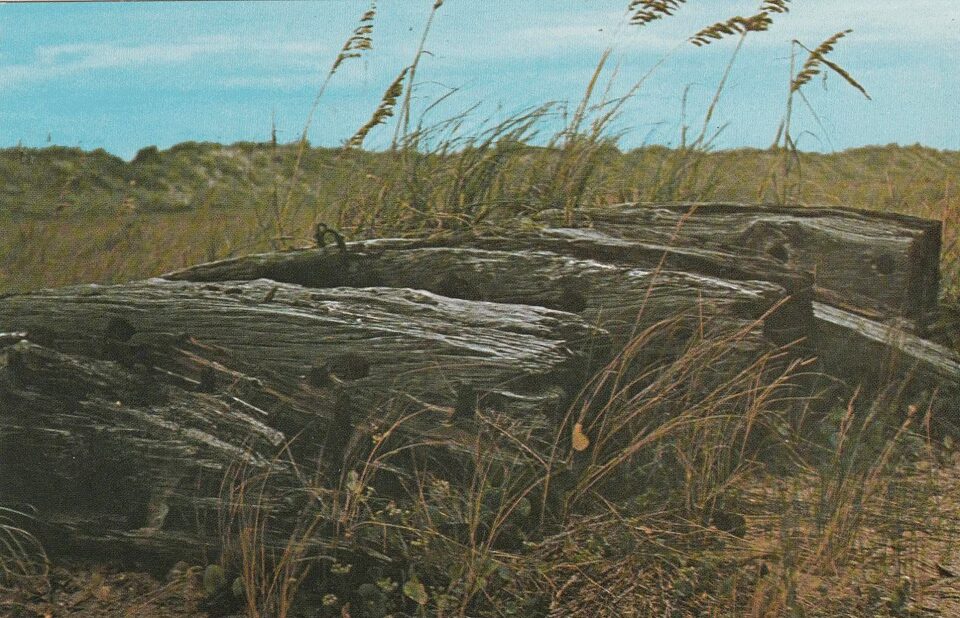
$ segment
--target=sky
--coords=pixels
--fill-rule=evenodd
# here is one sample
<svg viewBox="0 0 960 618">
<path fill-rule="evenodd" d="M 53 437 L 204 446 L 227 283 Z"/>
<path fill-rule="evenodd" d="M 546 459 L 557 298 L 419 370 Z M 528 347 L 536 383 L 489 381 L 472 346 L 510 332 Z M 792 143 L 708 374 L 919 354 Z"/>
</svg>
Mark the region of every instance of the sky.
<svg viewBox="0 0 960 618">
<path fill-rule="evenodd" d="M 127 159 L 149 144 L 165 148 L 183 141 L 268 141 L 275 122 L 280 142 L 297 140 L 324 77 L 369 3 L 363 0 L 235 1 L 222 2 L 0 3 L 0 147 L 57 145 L 102 148 Z M 649 73 L 635 97 L 624 107 L 616 125 L 622 149 L 651 144 L 677 145 L 683 125 L 699 134 L 706 111 L 735 49 L 735 39 L 697 49 L 685 40 L 702 27 L 736 14 L 751 15 L 760 0 L 690 1 L 672 17 L 641 27 L 625 25 L 626 0 L 447 0 L 437 14 L 417 75 L 414 103 L 421 110 L 453 89 L 457 90 L 426 116 L 428 125 L 473 107 L 473 123 L 503 118 L 548 101 L 578 102 L 604 49 L 614 47 L 598 90 L 620 95 Z M 786 109 L 793 39 L 811 48 L 839 30 L 852 29 L 830 56 L 867 88 L 871 101 L 831 74 L 804 87 L 807 102 L 795 101 L 792 131 L 802 150 L 832 151 L 873 144 L 922 144 L 940 149 L 960 149 L 960 0 L 792 0 L 789 14 L 776 16 L 771 31 L 749 35 L 736 59 L 707 131 L 714 148 L 768 147 Z M 387 86 L 412 59 L 434 0 L 379 0 L 373 35 L 373 50 L 344 63 L 321 98 L 308 135 L 314 145 L 340 146 L 371 116 Z M 373 149 L 389 144 L 393 126 L 375 128 L 366 144 Z"/>
</svg>

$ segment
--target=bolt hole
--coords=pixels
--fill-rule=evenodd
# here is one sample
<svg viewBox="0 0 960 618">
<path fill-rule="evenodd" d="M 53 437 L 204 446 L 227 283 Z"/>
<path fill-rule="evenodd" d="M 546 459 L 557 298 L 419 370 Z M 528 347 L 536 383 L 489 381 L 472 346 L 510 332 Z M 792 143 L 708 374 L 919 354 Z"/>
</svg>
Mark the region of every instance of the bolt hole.
<svg viewBox="0 0 960 618">
<path fill-rule="evenodd" d="M 351 381 L 368 377 L 370 373 L 370 363 L 365 357 L 355 353 L 346 353 L 333 356 L 325 362 L 319 362 L 310 367 L 307 378 L 310 384 L 317 387 L 329 387 L 336 384 L 335 378 L 340 381 Z"/>
<path fill-rule="evenodd" d="M 768 255 L 785 264 L 789 259 L 789 253 L 785 245 L 778 243 L 769 247 L 767 250 Z"/>
<path fill-rule="evenodd" d="M 200 392 L 211 393 L 216 391 L 218 381 L 216 372 L 210 365 L 204 365 L 200 370 L 199 382 L 198 389 Z"/>
<path fill-rule="evenodd" d="M 451 298 L 466 300 L 482 300 L 483 296 L 482 292 L 476 283 L 458 275 L 450 273 L 443 276 L 434 284 L 433 289 L 437 294 Z"/>
<path fill-rule="evenodd" d="M 873 259 L 873 268 L 879 273 L 883 275 L 891 275 L 895 270 L 895 262 L 894 257 L 887 253 L 883 253 Z"/>
<path fill-rule="evenodd" d="M 136 334 L 136 330 L 132 324 L 124 318 L 116 317 L 112 317 L 108 322 L 104 330 L 104 336 L 108 339 L 123 342 L 127 342 Z"/>
<path fill-rule="evenodd" d="M 556 308 L 563 311 L 574 313 L 578 313 L 583 311 L 587 308 L 588 304 L 586 296 L 578 291 L 568 288 L 562 291 L 557 303 Z"/>
</svg>

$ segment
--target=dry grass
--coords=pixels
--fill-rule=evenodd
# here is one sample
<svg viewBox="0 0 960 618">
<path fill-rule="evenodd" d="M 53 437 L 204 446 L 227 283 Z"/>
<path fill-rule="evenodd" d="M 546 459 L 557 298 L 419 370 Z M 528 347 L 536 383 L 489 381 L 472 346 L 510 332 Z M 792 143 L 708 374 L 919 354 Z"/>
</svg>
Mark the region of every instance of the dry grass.
<svg viewBox="0 0 960 618">
<path fill-rule="evenodd" d="M 304 495 L 295 534 L 272 555 L 257 507 L 270 490 L 258 480 L 232 477 L 230 538 L 244 550 L 231 555 L 248 586 L 248 616 L 286 615 L 300 606 L 324 606 L 325 615 L 536 616 L 919 616 L 956 607 L 956 545 L 960 521 L 948 489 L 960 483 L 960 471 L 951 441 L 936 442 L 923 411 L 852 396 L 846 406 L 815 413 L 798 387 L 810 367 L 778 350 L 739 355 L 754 328 L 689 335 L 672 360 L 653 362 L 644 351 L 678 335 L 670 322 L 641 333 L 584 389 L 558 427 L 532 426 L 490 410 L 478 410 L 476 430 L 452 460 L 436 442 L 411 441 L 403 428 L 427 411 L 387 402 L 376 424 L 356 426 L 340 472 L 331 476 L 329 466 L 300 468 Z"/>
<path fill-rule="evenodd" d="M 302 205 L 287 225 L 287 237 L 275 236 L 272 185 L 295 155 L 295 147 L 262 145 L 199 146 L 162 153 L 165 162 L 157 165 L 157 182 L 165 188 L 154 193 L 155 210 L 146 210 L 147 196 L 139 196 L 137 211 L 123 207 L 121 198 L 90 213 L 82 204 L 104 202 L 98 193 L 78 191 L 75 206 L 57 213 L 55 199 L 40 194 L 31 211 L 0 214 L 0 290 L 19 290 L 70 283 L 121 281 L 158 274 L 192 263 L 278 246 L 308 245 L 313 222 L 319 219 L 338 225 L 357 237 L 417 232 L 427 233 L 504 220 L 544 208 L 598 206 L 626 201 L 719 200 L 780 202 L 787 184 L 791 202 L 893 211 L 944 220 L 943 267 L 945 288 L 955 290 L 960 272 L 960 246 L 956 237 L 960 215 L 960 155 L 921 147 L 872 147 L 831 154 L 746 150 L 712 152 L 671 150 L 655 147 L 622 153 L 611 143 L 574 139 L 550 149 L 522 145 L 558 110 L 548 106 L 488 127 L 477 136 L 455 134 L 456 122 L 416 130 L 409 139 L 433 148 L 401 159 L 400 155 L 309 150 L 304 156 L 299 189 L 293 193 Z M 795 160 L 790 175 L 782 174 L 784 157 Z M 177 172 L 184 167 L 194 171 L 189 178 Z M 104 184 L 114 177 L 103 170 Z M 209 188 L 219 171 L 222 180 Z"/>
<path fill-rule="evenodd" d="M 28 531 L 30 515 L 10 508 L 0 507 L 0 592 L 11 587 L 42 587 L 48 574 L 48 561 L 42 545 Z"/>
</svg>

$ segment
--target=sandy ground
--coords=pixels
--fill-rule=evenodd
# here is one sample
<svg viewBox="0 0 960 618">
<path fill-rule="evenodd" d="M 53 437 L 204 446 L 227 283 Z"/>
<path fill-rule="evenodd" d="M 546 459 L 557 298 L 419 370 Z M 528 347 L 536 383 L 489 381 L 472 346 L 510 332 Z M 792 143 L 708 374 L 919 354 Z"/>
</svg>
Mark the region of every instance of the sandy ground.
<svg viewBox="0 0 960 618">
<path fill-rule="evenodd" d="M 51 569 L 47 582 L 11 591 L 0 591 L 0 618 L 57 618 L 63 616 L 73 616 L 87 618 L 117 618 L 124 617 L 157 618 L 206 617 L 206 613 L 197 608 L 202 596 L 202 586 L 197 575 L 173 573 L 166 581 L 161 581 L 147 574 L 65 564 Z"/>
</svg>

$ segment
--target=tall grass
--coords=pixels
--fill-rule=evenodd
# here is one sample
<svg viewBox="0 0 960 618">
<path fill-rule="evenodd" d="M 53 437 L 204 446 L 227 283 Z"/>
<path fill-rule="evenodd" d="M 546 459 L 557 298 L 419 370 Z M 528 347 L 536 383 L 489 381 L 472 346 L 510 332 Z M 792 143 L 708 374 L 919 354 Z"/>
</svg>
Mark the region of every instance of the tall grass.
<svg viewBox="0 0 960 618">
<path fill-rule="evenodd" d="M 800 387 L 811 367 L 780 349 L 753 352 L 752 364 L 739 357 L 755 326 L 707 335 L 666 322 L 637 335 L 572 402 L 560 424 L 528 423 L 482 407 L 468 433 L 451 426 L 442 439 L 414 439 L 417 418 L 438 411 L 385 401 L 375 426 L 354 427 L 339 469 L 300 461 L 300 485 L 275 495 L 262 479 L 230 478 L 231 525 L 224 527 L 235 550 L 228 556 L 245 583 L 249 616 L 287 615 L 299 605 L 323 605 L 327 615 L 499 616 L 794 615 L 907 615 L 924 598 L 944 601 L 926 567 L 931 559 L 946 561 L 958 531 L 956 518 L 934 522 L 930 514 L 943 514 L 930 474 L 941 465 L 923 410 L 898 411 L 890 401 L 862 402 L 856 397 L 809 426 L 809 401 Z M 292 494 L 298 526 L 278 544 L 258 505 Z M 673 359 L 653 363 L 646 350 L 663 347 L 667 340 L 679 346 Z"/>
<path fill-rule="evenodd" d="M 105 203 L 106 195 L 79 191 L 72 199 L 79 203 L 101 203 L 93 213 L 73 208 L 57 213 L 54 197 L 31 202 L 32 211 L 0 213 L 0 290 L 19 290 L 81 282 L 116 282 L 154 275 L 194 263 L 272 248 L 274 233 L 261 222 L 272 201 L 272 178 L 282 178 L 294 158 L 297 145 L 278 146 L 276 162 L 269 144 L 240 144 L 232 146 L 190 145 L 163 152 L 156 168 L 158 184 L 180 186 L 182 198 L 165 189 L 150 192 L 139 185 L 131 195 L 136 208 L 124 207 L 122 196 Z M 357 236 L 380 236 L 465 226 L 470 220 L 489 225 L 544 208 L 563 208 L 564 200 L 555 198 L 550 181 L 563 156 L 558 150 L 531 146 L 515 140 L 538 134 L 538 121 L 555 122 L 562 110 L 554 104 L 526 112 L 509 121 L 491 121 L 481 133 L 456 135 L 457 122 L 414 128 L 411 138 L 430 145 L 431 153 L 410 157 L 403 166 L 396 154 L 311 149 L 304 155 L 298 193 L 314 204 L 290 223 L 292 245 L 309 245 L 316 210 L 324 220 Z M 956 291 L 960 278 L 960 246 L 956 240 L 960 210 L 960 155 L 923 148 L 890 146 L 858 149 L 836 154 L 796 153 L 803 177 L 791 176 L 798 203 L 854 207 L 910 214 L 944 220 L 943 259 L 944 289 Z M 592 169 L 581 186 L 580 205 L 598 206 L 629 201 L 715 200 L 778 202 L 783 189 L 770 183 L 770 170 L 781 166 L 783 153 L 753 150 L 704 152 L 696 156 L 658 146 L 623 152 L 609 143 L 591 147 Z M 186 169 L 206 171 L 194 177 L 181 174 Z M 208 185 L 219 168 L 223 178 Z M 104 183 L 114 177 L 104 170 Z"/>
</svg>

